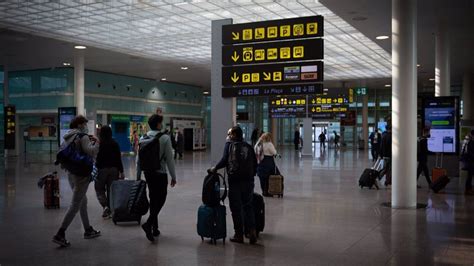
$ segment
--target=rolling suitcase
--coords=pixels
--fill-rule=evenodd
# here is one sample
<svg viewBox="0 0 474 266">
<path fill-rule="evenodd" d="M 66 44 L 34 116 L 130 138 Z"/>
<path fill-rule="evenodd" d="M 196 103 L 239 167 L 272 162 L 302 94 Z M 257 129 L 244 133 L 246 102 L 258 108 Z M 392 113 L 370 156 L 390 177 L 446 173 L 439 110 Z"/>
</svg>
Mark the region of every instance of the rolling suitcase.
<svg viewBox="0 0 474 266">
<path fill-rule="evenodd" d="M 59 179 L 57 175 L 57 171 L 49 174 L 44 177 L 44 204 L 45 208 L 49 209 L 54 208 L 60 208 L 60 196 Z"/>
<path fill-rule="evenodd" d="M 438 178 L 434 181 L 432 181 L 431 189 L 436 193 L 437 193 L 446 187 L 446 185 L 450 182 L 450 178 L 446 175 L 445 175 Z"/>
<path fill-rule="evenodd" d="M 437 153 L 436 155 L 436 159 L 435 166 L 432 170 L 432 183 L 434 183 L 440 178 L 444 176 L 447 176 L 447 171 L 446 169 L 442 167 L 443 161 L 443 153 Z"/>
<path fill-rule="evenodd" d="M 252 204 L 255 217 L 255 224 L 257 236 L 258 237 L 260 233 L 264 231 L 265 223 L 265 205 L 263 196 L 257 193 L 254 193 L 253 196 Z M 245 230 L 245 235 L 248 237 L 249 230 L 246 228 L 248 228 L 246 225 Z"/>
<path fill-rule="evenodd" d="M 359 180 L 359 186 L 360 188 L 367 187 L 371 190 L 374 185 L 378 190 L 379 188 L 377 182 L 377 178 L 379 178 L 380 174 L 379 170 L 378 170 L 381 164 L 383 159 L 380 158 L 379 157 L 372 168 L 366 168 L 363 172 Z"/>
<path fill-rule="evenodd" d="M 275 174 L 269 176 L 268 185 L 268 194 L 272 195 L 273 196 L 283 197 L 284 191 L 284 178 L 279 171 L 275 161 Z"/>
<path fill-rule="evenodd" d="M 118 221 L 119 222 L 129 222 L 136 221 L 139 225 L 141 222 L 141 215 L 136 213 L 131 213 L 129 207 L 129 201 L 132 189 L 137 182 L 143 182 L 145 181 L 122 180 L 117 180 L 112 183 L 110 191 L 110 198 L 109 200 L 110 204 L 110 208 L 112 212 L 112 220 L 116 225 Z"/>
<path fill-rule="evenodd" d="M 205 237 L 206 238 L 211 238 L 212 243 L 217 244 L 217 239 L 223 239 L 223 244 L 225 244 L 226 232 L 226 207 L 223 205 L 212 207 L 207 206 L 203 204 L 199 207 L 198 211 L 197 220 L 197 232 L 203 241 Z"/>
</svg>

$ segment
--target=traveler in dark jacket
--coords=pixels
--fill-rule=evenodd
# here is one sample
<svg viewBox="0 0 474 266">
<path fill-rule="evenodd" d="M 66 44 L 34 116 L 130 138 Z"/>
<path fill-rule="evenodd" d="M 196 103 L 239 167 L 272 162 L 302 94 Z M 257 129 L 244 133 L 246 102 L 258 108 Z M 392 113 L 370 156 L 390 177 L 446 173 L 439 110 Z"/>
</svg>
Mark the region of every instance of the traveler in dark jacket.
<svg viewBox="0 0 474 266">
<path fill-rule="evenodd" d="M 296 129 L 294 133 L 294 140 L 295 150 L 299 150 L 300 140 L 300 133 L 298 129 Z"/>
<path fill-rule="evenodd" d="M 418 146 L 417 157 L 418 161 L 417 174 L 417 181 L 422 171 L 424 175 L 429 186 L 431 186 L 431 181 L 429 173 L 429 169 L 427 165 L 429 151 L 428 150 L 428 138 L 430 138 L 429 130 L 424 130 L 422 137 L 417 141 L 419 142 L 417 146 Z M 416 187 L 420 188 L 420 185 Z"/>
<path fill-rule="evenodd" d="M 471 131 L 470 139 L 467 144 L 467 155 L 468 173 L 468 177 L 466 181 L 465 190 L 465 194 L 468 195 L 473 195 L 474 193 L 472 189 L 472 181 L 474 173 L 474 140 L 473 142 L 474 136 L 474 130 Z"/>
<path fill-rule="evenodd" d="M 251 138 L 252 146 L 256 146 L 254 145 L 256 144 L 258 140 L 260 135 L 260 131 L 258 127 L 256 128 L 252 131 Z"/>
<path fill-rule="evenodd" d="M 175 132 L 173 138 L 175 145 L 175 150 L 174 159 L 177 159 L 179 153 L 179 159 L 182 159 L 183 157 L 184 145 L 184 137 L 183 135 L 177 127 L 175 130 Z"/>
<path fill-rule="evenodd" d="M 384 161 L 384 168 L 381 172 L 380 178 L 381 177 L 385 174 L 386 178 L 385 183 L 386 186 L 391 185 L 391 168 L 392 146 L 392 140 L 391 125 L 389 124 L 387 125 L 387 129 L 382 135 L 382 140 L 380 152 L 380 156 Z"/>
<path fill-rule="evenodd" d="M 65 232 L 79 211 L 80 215 L 85 232 L 84 237 L 86 240 L 100 236 L 100 231 L 94 230 L 92 226 L 90 226 L 88 217 L 87 206 L 87 197 L 86 195 L 90 181 L 90 174 L 86 176 L 79 176 L 68 172 L 68 180 L 73 192 L 71 203 L 63 219 L 61 226 L 57 233 L 53 238 L 53 242 L 61 246 L 66 247 L 70 246 L 70 244 L 65 237 Z M 72 120 L 70 124 L 70 129 L 64 137 L 64 142 L 61 147 L 65 147 L 74 141 L 82 152 L 92 157 L 95 157 L 99 149 L 98 140 L 92 136 L 88 136 L 88 129 L 87 124 L 88 120 L 83 116 L 79 115 Z"/>
<path fill-rule="evenodd" d="M 378 131 L 378 129 L 377 128 L 374 132 L 373 131 L 369 137 L 369 138 L 371 146 L 371 152 L 373 161 L 376 161 L 379 155 L 380 148 L 381 144 L 381 140 L 382 136 Z"/>
<path fill-rule="evenodd" d="M 113 181 L 123 178 L 123 164 L 122 164 L 120 148 L 117 142 L 112 137 L 112 129 L 108 126 L 102 126 L 99 137 L 100 141 L 100 146 L 96 161 L 96 165 L 98 172 L 97 180 L 95 182 L 95 190 L 99 202 L 103 208 L 103 212 L 102 217 L 105 219 L 110 218 L 111 213 L 109 199 L 110 188 Z"/>
<path fill-rule="evenodd" d="M 254 189 L 254 179 L 257 163 L 256 155 L 252 147 L 247 143 L 243 141 L 243 133 L 241 127 L 235 126 L 228 133 L 230 140 L 226 142 L 223 156 L 216 166 L 207 170 L 214 173 L 219 169 L 226 167 L 229 174 L 228 178 L 229 186 L 229 201 L 234 227 L 235 234 L 229 241 L 240 243 L 244 243 L 244 224 L 249 228 L 249 240 L 251 244 L 255 244 L 257 240 L 255 225 L 255 218 L 252 204 Z M 231 150 L 236 147 L 241 147 L 243 153 L 245 152 L 247 156 L 245 162 L 246 165 L 240 165 L 232 167 L 230 163 L 236 161 L 231 158 L 236 155 Z M 232 172 L 239 172 L 243 175 L 233 175 Z"/>
</svg>

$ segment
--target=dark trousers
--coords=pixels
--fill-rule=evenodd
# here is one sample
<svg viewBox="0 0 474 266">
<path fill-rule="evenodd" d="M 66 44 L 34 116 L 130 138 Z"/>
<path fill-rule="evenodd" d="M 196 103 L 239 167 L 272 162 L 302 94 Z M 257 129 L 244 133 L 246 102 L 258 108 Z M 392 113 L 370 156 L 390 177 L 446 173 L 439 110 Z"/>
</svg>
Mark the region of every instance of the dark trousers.
<svg viewBox="0 0 474 266">
<path fill-rule="evenodd" d="M 244 224 L 247 225 L 249 230 L 255 229 L 255 217 L 252 204 L 254 189 L 254 182 L 233 182 L 229 184 L 229 203 L 233 221 L 234 226 L 234 230 L 237 235 L 243 235 L 244 231 Z"/>
<path fill-rule="evenodd" d="M 179 158 L 182 159 L 183 157 L 183 152 L 181 151 L 179 151 L 175 149 L 174 158 L 175 159 L 177 159 L 178 154 L 179 154 Z"/>
<path fill-rule="evenodd" d="M 296 143 L 294 143 L 295 147 L 295 150 L 299 150 L 299 143 L 294 142 Z"/>
<path fill-rule="evenodd" d="M 469 166 L 468 171 L 468 176 L 466 180 L 466 182 L 465 189 L 468 190 L 472 190 L 472 181 L 474 173 L 474 166 Z"/>
<path fill-rule="evenodd" d="M 371 154 L 372 156 L 373 161 L 376 161 L 378 157 L 378 153 L 379 147 L 377 144 L 372 144 Z"/>
<path fill-rule="evenodd" d="M 417 173 L 417 181 L 422 171 L 424 175 L 428 184 L 431 185 L 431 181 L 429 173 L 429 169 L 426 161 L 420 161 L 418 162 Z"/>
<path fill-rule="evenodd" d="M 167 195 L 167 190 L 168 182 L 167 175 L 163 173 L 153 172 L 145 172 L 145 177 L 148 187 L 149 191 L 150 205 L 150 214 L 147 223 L 158 229 L 158 215 L 165 203 Z"/>
</svg>

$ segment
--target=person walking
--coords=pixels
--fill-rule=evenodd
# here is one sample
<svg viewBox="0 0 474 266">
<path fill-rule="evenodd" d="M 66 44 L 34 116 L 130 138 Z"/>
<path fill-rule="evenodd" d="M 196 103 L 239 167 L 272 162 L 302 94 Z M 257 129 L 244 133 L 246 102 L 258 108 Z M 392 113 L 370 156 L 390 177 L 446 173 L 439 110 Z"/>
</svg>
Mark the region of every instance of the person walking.
<svg viewBox="0 0 474 266">
<path fill-rule="evenodd" d="M 269 176 L 273 174 L 279 174 L 275 164 L 274 157 L 278 154 L 272 142 L 271 135 L 270 133 L 264 133 L 260 138 L 254 147 L 257 157 L 258 164 L 257 169 L 257 175 L 259 176 L 262 193 L 264 197 L 271 196 L 268 192 Z"/>
<path fill-rule="evenodd" d="M 230 240 L 231 242 L 244 243 L 244 224 L 249 228 L 249 240 L 250 244 L 255 244 L 257 240 L 255 221 L 255 216 L 252 205 L 254 189 L 254 179 L 257 163 L 257 159 L 253 147 L 243 140 L 243 132 L 240 127 L 236 126 L 230 129 L 228 133 L 229 141 L 226 141 L 223 156 L 216 166 L 210 168 L 207 172 L 216 173 L 218 169 L 226 168 L 228 174 L 229 192 L 229 203 L 233 221 L 235 234 Z"/>
<path fill-rule="evenodd" d="M 300 140 L 300 133 L 298 129 L 296 129 L 294 133 L 294 138 L 293 142 L 295 146 L 295 150 L 299 151 L 297 150 L 299 150 Z"/>
<path fill-rule="evenodd" d="M 326 148 L 325 141 L 326 143 L 326 134 L 325 136 L 324 132 L 320 132 L 322 133 L 318 136 L 318 138 L 320 142 L 320 149 L 322 150 Z"/>
<path fill-rule="evenodd" d="M 387 124 L 387 130 L 382 134 L 382 138 L 380 152 L 380 156 L 384 161 L 384 168 L 381 172 L 380 178 L 384 175 L 386 176 L 385 186 L 391 185 L 391 169 L 392 145 L 392 141 L 391 124 L 389 121 Z"/>
<path fill-rule="evenodd" d="M 375 131 L 373 131 L 369 137 L 369 139 L 371 146 L 371 152 L 372 158 L 374 162 L 377 160 L 380 148 L 381 139 L 382 135 L 378 132 L 378 129 L 375 129 Z"/>
<path fill-rule="evenodd" d="M 334 141 L 335 149 L 338 149 L 339 147 L 339 141 L 340 137 L 338 133 L 335 131 L 333 131 L 334 135 Z"/>
<path fill-rule="evenodd" d="M 470 137 L 470 138 L 466 145 L 467 145 L 466 150 L 467 148 L 466 154 L 466 158 L 468 174 L 468 178 L 466 179 L 465 192 L 466 195 L 474 195 L 474 193 L 472 189 L 472 181 L 474 173 L 474 141 L 472 141 L 474 138 L 474 130 L 471 130 Z"/>
<path fill-rule="evenodd" d="M 71 173 L 66 169 L 69 183 L 73 193 L 70 205 L 58 231 L 51 241 L 63 247 L 67 247 L 70 246 L 70 242 L 66 240 L 65 233 L 71 223 L 78 212 L 80 212 L 80 216 L 82 221 L 83 227 L 85 231 L 84 236 L 85 239 L 90 239 L 100 236 L 100 231 L 93 229 L 89 222 L 87 207 L 87 198 L 86 193 L 89 186 L 91 176 L 90 175 L 79 176 Z M 88 129 L 87 124 L 88 120 L 83 116 L 79 115 L 72 120 L 70 124 L 70 129 L 64 136 L 64 142 L 61 147 L 66 147 L 73 142 L 75 143 L 75 147 L 87 155 L 94 158 L 97 154 L 99 150 L 99 145 L 97 139 L 92 136 L 88 136 Z"/>
<path fill-rule="evenodd" d="M 163 116 L 155 114 L 148 119 L 148 123 L 150 130 L 146 135 L 140 139 L 139 160 L 140 165 L 145 177 L 149 191 L 150 211 L 148 219 L 142 226 L 148 240 L 153 242 L 155 237 L 159 237 L 160 233 L 158 223 L 158 217 L 159 213 L 166 202 L 168 186 L 168 180 L 167 169 L 171 177 L 171 181 L 170 186 L 173 187 L 176 185 L 176 180 L 175 167 L 170 136 L 164 133 L 162 128 Z M 141 151 L 142 147 L 154 141 L 159 141 L 159 154 L 153 149 L 154 153 L 149 155 L 149 157 L 143 158 Z M 160 166 L 152 165 L 150 168 L 150 164 L 158 161 Z M 145 170 L 155 167 L 159 168 L 159 170 Z"/>
<path fill-rule="evenodd" d="M 260 135 L 260 131 L 258 127 L 256 127 L 252 132 L 251 136 L 251 140 L 252 146 L 255 146 L 258 140 Z"/>
<path fill-rule="evenodd" d="M 428 149 L 428 138 L 430 138 L 429 130 L 424 130 L 423 135 L 419 138 L 417 148 L 417 157 L 418 161 L 417 174 L 417 181 L 422 171 L 424 175 L 429 186 L 430 188 L 432 182 L 430 178 L 428 164 L 427 166 L 429 150 Z M 421 187 L 417 185 L 417 188 L 421 188 Z"/>
<path fill-rule="evenodd" d="M 175 146 L 175 150 L 174 159 L 176 160 L 179 153 L 179 159 L 183 159 L 184 143 L 184 137 L 183 135 L 177 127 L 175 130 L 174 138 Z"/>
<path fill-rule="evenodd" d="M 117 142 L 112 137 L 112 129 L 108 126 L 102 126 L 100 132 L 99 138 L 100 142 L 100 146 L 96 161 L 96 166 L 98 170 L 98 175 L 94 185 L 97 197 L 98 200 L 103 209 L 102 217 L 106 219 L 110 218 L 111 212 L 109 199 L 110 189 L 112 182 L 119 179 L 123 179 L 123 164 L 122 164 L 120 148 Z"/>
</svg>

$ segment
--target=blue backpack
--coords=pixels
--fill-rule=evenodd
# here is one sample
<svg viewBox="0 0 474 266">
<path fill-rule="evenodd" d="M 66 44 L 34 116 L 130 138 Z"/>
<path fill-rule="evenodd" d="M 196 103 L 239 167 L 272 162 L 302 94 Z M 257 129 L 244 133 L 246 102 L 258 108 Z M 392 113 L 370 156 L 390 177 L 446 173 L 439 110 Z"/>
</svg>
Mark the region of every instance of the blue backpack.
<svg viewBox="0 0 474 266">
<path fill-rule="evenodd" d="M 78 133 L 74 138 L 72 142 L 68 144 L 64 143 L 57 154 L 55 165 L 59 164 L 70 173 L 79 176 L 90 176 L 93 170 L 94 160 L 91 156 L 87 154 L 82 151 L 81 147 L 77 147 L 76 139 L 81 139 L 85 134 Z"/>
</svg>

